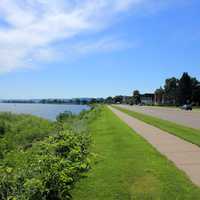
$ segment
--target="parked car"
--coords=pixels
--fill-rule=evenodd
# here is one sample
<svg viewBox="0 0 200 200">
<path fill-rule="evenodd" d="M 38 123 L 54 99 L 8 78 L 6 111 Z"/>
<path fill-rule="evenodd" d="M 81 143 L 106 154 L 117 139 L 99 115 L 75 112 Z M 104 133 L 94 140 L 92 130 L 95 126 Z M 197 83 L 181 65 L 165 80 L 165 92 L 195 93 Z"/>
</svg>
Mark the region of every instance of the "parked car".
<svg viewBox="0 0 200 200">
<path fill-rule="evenodd" d="M 188 110 L 192 111 L 192 105 L 190 104 L 186 104 L 182 106 L 181 109 L 184 110 Z"/>
</svg>

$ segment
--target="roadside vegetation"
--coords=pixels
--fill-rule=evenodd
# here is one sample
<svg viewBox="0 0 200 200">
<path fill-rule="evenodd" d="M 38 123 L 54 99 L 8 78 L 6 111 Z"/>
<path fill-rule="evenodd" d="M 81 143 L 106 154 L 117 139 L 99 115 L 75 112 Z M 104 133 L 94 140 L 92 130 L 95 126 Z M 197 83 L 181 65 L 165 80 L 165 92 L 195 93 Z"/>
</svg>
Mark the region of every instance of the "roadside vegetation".
<svg viewBox="0 0 200 200">
<path fill-rule="evenodd" d="M 92 165 L 92 169 L 88 173 L 87 177 L 81 180 L 76 186 L 72 193 L 75 200 L 146 200 L 155 199 L 170 200 L 187 200 L 200 199 L 200 189 L 192 184 L 190 180 L 169 161 L 163 156 L 162 156 L 149 144 L 124 123 L 107 108 L 102 106 L 97 118 L 89 124 L 90 130 L 92 134 L 92 143 L 91 151 L 95 153 L 95 161 Z"/>
<path fill-rule="evenodd" d="M 151 116 L 133 111 L 131 111 L 127 109 L 116 106 L 113 106 L 117 109 L 129 115 L 146 123 L 154 126 L 158 128 L 181 138 L 187 141 L 197 145 L 200 146 L 200 130 L 196 129 L 195 129 L 181 125 L 175 123 L 170 121 L 161 119 L 153 116 Z"/>
<path fill-rule="evenodd" d="M 56 122 L 52 122 L 36 117 L 28 115 L 17 115 L 9 113 L 4 113 L 0 114 L 0 200 L 64 200 L 71 199 L 71 190 L 75 184 L 90 168 L 90 154 L 89 149 L 91 141 L 88 125 L 95 118 L 96 114 L 95 110 L 82 112 L 79 116 L 75 116 L 70 113 L 63 113 L 58 117 Z"/>
</svg>

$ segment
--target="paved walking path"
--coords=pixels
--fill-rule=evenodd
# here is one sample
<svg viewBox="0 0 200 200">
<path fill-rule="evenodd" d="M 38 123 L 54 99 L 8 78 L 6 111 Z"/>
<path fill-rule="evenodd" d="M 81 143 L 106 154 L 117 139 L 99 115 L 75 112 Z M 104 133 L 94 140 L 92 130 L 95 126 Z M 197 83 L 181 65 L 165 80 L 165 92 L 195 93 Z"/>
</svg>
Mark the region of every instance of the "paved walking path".
<svg viewBox="0 0 200 200">
<path fill-rule="evenodd" d="M 122 120 L 126 123 L 140 135 L 144 138 L 162 154 L 166 156 L 169 160 L 173 161 L 176 166 L 180 169 L 185 172 L 192 181 L 194 183 L 199 186 L 200 186 L 200 149 L 199 147 L 170 134 L 157 128 L 147 124 L 128 115 L 114 108 L 109 106 L 110 109 Z"/>
</svg>

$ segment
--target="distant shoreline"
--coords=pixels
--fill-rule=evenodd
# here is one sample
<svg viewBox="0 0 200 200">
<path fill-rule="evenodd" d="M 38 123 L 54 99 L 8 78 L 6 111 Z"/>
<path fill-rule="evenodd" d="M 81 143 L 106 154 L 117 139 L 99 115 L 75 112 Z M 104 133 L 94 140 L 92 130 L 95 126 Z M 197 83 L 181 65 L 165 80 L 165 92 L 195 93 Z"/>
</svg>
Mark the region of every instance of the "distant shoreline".
<svg viewBox="0 0 200 200">
<path fill-rule="evenodd" d="M 49 105 L 88 105 L 88 107 L 90 103 L 54 103 L 46 102 L 48 103 L 34 102 L 0 102 L 0 104 L 37 104 L 46 105 L 44 104 Z"/>
<path fill-rule="evenodd" d="M 46 103 L 34 102 L 0 102 L 2 104 L 46 104 L 61 105 L 87 105 L 89 104 L 85 104 L 79 103 L 81 104 L 73 103 L 49 103 L 51 102 Z"/>
</svg>

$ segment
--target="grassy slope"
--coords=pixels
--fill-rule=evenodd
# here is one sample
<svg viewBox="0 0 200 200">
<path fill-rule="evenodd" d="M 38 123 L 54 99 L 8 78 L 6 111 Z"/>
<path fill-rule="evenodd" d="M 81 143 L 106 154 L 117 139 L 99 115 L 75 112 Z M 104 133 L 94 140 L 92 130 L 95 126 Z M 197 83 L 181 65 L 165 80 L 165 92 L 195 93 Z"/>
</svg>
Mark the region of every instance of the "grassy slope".
<svg viewBox="0 0 200 200">
<path fill-rule="evenodd" d="M 162 130 L 166 131 L 183 139 L 199 146 L 200 146 L 200 130 L 187 127 L 165 120 L 155 117 L 147 115 L 133 111 L 128 110 L 123 108 L 121 108 L 114 106 L 116 108 L 121 111 L 142 121 L 149 124 L 161 129 Z"/>
<path fill-rule="evenodd" d="M 94 144 L 92 149 L 98 156 L 98 162 L 94 165 L 92 170 L 89 172 L 88 177 L 81 180 L 73 192 L 73 196 L 75 200 L 129 200 L 133 199 L 142 200 L 155 200 L 159 199 L 166 200 L 171 200 L 178 199 L 183 200 L 187 199 L 196 200 L 200 199 L 200 189 L 195 186 L 187 179 L 185 175 L 181 172 L 170 162 L 161 155 L 143 139 L 118 118 L 109 110 L 104 107 L 100 117 L 91 124 L 91 130 L 93 133 L 93 138 Z"/>
</svg>

